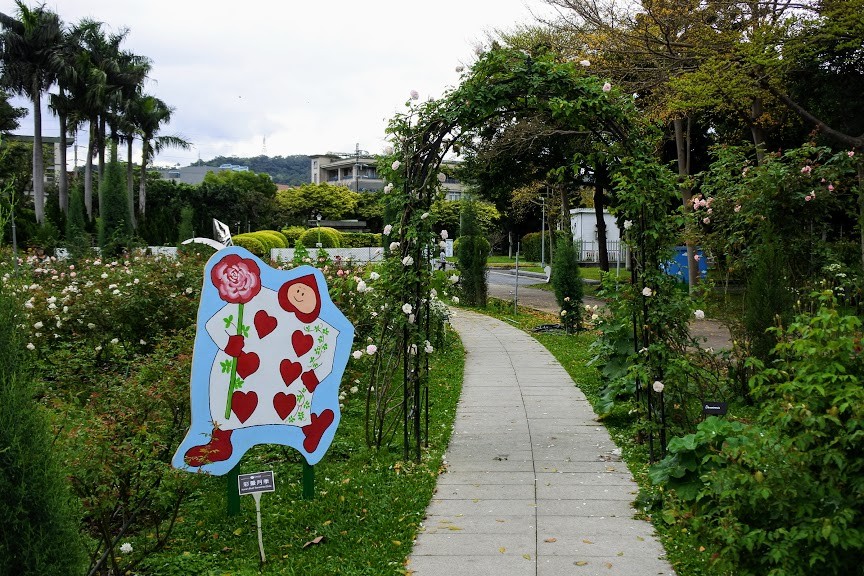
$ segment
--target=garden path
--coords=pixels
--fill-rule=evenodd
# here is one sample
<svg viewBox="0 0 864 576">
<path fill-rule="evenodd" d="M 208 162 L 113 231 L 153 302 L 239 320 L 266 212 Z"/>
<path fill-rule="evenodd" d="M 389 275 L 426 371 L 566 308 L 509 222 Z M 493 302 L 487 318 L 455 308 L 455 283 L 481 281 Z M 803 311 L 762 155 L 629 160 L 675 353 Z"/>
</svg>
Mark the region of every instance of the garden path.
<svg viewBox="0 0 864 576">
<path fill-rule="evenodd" d="M 436 494 L 427 509 L 427 516 L 408 563 L 409 573 L 421 576 L 468 574 L 475 576 L 549 576 L 572 575 L 637 576 L 674 575 L 649 522 L 635 519 L 632 504 L 638 489 L 619 452 L 582 393 L 556 359 L 530 335 L 499 320 L 459 309 L 451 320 L 466 349 L 464 383 L 451 441 L 446 454 L 446 472 L 439 476 Z"/>
</svg>

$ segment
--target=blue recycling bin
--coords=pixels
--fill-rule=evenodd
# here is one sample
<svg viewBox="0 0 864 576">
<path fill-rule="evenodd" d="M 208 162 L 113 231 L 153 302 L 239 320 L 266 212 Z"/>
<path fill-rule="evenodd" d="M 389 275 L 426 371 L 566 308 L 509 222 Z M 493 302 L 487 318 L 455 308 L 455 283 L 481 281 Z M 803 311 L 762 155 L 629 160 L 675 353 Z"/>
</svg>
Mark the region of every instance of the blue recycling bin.
<svg viewBox="0 0 864 576">
<path fill-rule="evenodd" d="M 663 266 L 666 273 L 677 278 L 680 282 L 689 283 L 687 252 L 687 246 L 677 246 L 672 260 L 668 262 Z M 707 262 L 701 250 L 697 248 L 695 253 L 699 255 L 698 266 L 700 278 L 704 279 L 707 275 Z"/>
</svg>

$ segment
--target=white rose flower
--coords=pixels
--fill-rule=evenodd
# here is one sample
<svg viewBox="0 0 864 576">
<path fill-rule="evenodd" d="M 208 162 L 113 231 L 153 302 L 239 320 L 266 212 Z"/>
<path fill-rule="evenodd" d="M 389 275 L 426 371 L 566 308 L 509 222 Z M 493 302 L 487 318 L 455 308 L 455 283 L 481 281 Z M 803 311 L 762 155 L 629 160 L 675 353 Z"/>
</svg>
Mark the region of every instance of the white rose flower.
<svg viewBox="0 0 864 576">
<path fill-rule="evenodd" d="M 642 295 L 647 297 L 651 297 L 653 294 L 652 288 L 648 287 L 644 287 L 642 291 Z"/>
<path fill-rule="evenodd" d="M 356 394 L 359 390 L 358 386 L 352 386 L 349 391 L 350 391 L 351 394 Z"/>
<path fill-rule="evenodd" d="M 414 315 L 413 313 L 408 315 L 408 319 L 407 319 L 409 324 L 414 324 L 416 319 L 415 314 Z"/>
<path fill-rule="evenodd" d="M 402 261 L 403 266 L 409 266 L 413 265 L 414 261 L 412 256 L 408 255 L 403 258 Z"/>
<path fill-rule="evenodd" d="M 429 216 L 429 212 L 425 212 L 421 215 L 421 219 L 424 220 L 428 218 Z"/>
<path fill-rule="evenodd" d="M 363 352 L 360 350 L 356 350 L 352 353 L 352 357 L 355 359 L 359 359 L 363 356 Z"/>
<path fill-rule="evenodd" d="M 400 168 L 401 164 L 402 163 L 398 160 L 395 160 L 391 165 L 392 170 L 396 171 L 397 170 Z"/>
<path fill-rule="evenodd" d="M 124 542 L 120 547 L 120 551 L 124 554 L 128 554 L 133 552 L 133 548 L 131 544 L 128 542 Z"/>
<path fill-rule="evenodd" d="M 404 305 L 403 303 L 402 309 L 403 313 L 407 314 L 411 314 L 413 310 L 413 306 L 409 303 L 405 303 Z"/>
<path fill-rule="evenodd" d="M 440 234 L 441 238 L 444 240 L 448 239 L 448 233 L 446 229 L 444 230 L 442 230 Z"/>
<path fill-rule="evenodd" d="M 366 348 L 366 352 L 369 356 L 374 355 L 377 351 L 377 346 L 373 344 L 369 344 Z"/>
<path fill-rule="evenodd" d="M 39 321 L 38 321 L 32 326 L 36 329 L 41 329 L 43 326 L 43 322 Z"/>
<path fill-rule="evenodd" d="M 633 222 L 630 220 L 625 220 L 623 224 L 624 229 L 627 230 L 631 229 L 633 225 Z"/>
<path fill-rule="evenodd" d="M 583 59 L 578 63 L 584 67 L 588 67 L 591 64 L 589 60 L 585 59 Z"/>
<path fill-rule="evenodd" d="M 705 318 L 705 314 L 703 310 L 699 309 L 698 309 L 694 311 L 694 315 L 697 320 L 702 320 Z"/>
<path fill-rule="evenodd" d="M 35 345 L 31 342 L 32 343 L 28 343 L 26 347 L 29 350 L 35 350 Z"/>
<path fill-rule="evenodd" d="M 661 381 L 655 381 L 652 387 L 655 392 L 659 393 L 663 391 L 665 386 L 664 385 Z"/>
<path fill-rule="evenodd" d="M 454 274 L 449 277 L 449 280 L 451 284 L 455 284 L 459 281 L 460 277 L 458 275 Z"/>
<path fill-rule="evenodd" d="M 400 246 L 399 242 L 397 242 L 393 241 L 395 242 L 391 242 L 389 246 L 389 250 L 392 252 L 396 251 L 399 247 Z"/>
<path fill-rule="evenodd" d="M 459 302 L 459 298 L 457 296 L 453 296 L 453 298 L 452 299 L 455 304 L 458 304 Z"/>
<path fill-rule="evenodd" d="M 566 316 L 567 315 L 567 311 L 565 310 L 561 310 L 560 315 L 562 317 Z"/>
<path fill-rule="evenodd" d="M 367 288 L 367 286 L 365 282 L 361 280 L 361 281 L 358 282 L 357 287 L 357 292 L 361 293 L 366 292 Z"/>
<path fill-rule="evenodd" d="M 390 234 L 392 230 L 392 225 L 388 224 L 384 227 L 383 234 L 386 235 L 390 235 Z"/>
<path fill-rule="evenodd" d="M 424 351 L 428 354 L 430 354 L 434 352 L 434 348 L 428 340 L 425 343 Z"/>
<path fill-rule="evenodd" d="M 437 178 L 440 183 L 443 184 L 445 183 L 447 178 L 446 174 L 440 172 L 437 174 Z"/>
</svg>

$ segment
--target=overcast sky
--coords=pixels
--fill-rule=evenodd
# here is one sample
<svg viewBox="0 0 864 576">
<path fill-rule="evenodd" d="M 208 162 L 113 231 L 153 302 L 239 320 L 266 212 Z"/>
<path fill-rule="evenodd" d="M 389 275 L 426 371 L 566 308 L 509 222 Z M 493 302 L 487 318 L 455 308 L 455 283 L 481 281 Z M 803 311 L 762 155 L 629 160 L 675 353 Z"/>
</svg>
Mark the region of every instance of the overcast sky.
<svg viewBox="0 0 864 576">
<path fill-rule="evenodd" d="M 249 0 L 245 2 L 221 0 L 151 0 L 144 2 L 113 0 L 46 0 L 46 5 L 71 25 L 86 16 L 105 23 L 111 30 L 130 29 L 124 48 L 151 59 L 153 67 L 145 90 L 174 107 L 173 121 L 160 133 L 181 136 L 195 145 L 190 151 L 168 149 L 157 157 L 157 165 L 188 164 L 200 158 L 206 161 L 218 155 L 254 156 L 265 152 L 269 156 L 353 151 L 355 147 L 379 154 L 386 144 L 383 133 L 388 119 L 402 109 L 412 89 L 424 98 L 440 96 L 446 88 L 458 83 L 457 65 L 473 62 L 475 45 L 484 41 L 488 32 L 534 21 L 533 15 L 548 11 L 542 0 L 437 0 L 425 3 L 388 0 L 346 1 Z M 43 118 L 43 135 L 59 135 L 55 117 Z M 15 15 L 16 7 L 12 0 L 0 0 L 0 12 Z M 32 118 L 25 118 L 18 133 L 32 134 Z M 83 137 L 78 149 L 80 165 L 83 153 Z"/>
</svg>

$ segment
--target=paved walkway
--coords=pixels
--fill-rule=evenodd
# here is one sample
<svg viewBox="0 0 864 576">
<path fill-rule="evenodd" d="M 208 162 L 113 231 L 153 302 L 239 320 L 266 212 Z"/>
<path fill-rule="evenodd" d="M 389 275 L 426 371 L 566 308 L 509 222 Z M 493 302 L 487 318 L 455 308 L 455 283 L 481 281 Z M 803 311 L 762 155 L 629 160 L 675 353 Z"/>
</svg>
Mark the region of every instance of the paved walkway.
<svg viewBox="0 0 864 576">
<path fill-rule="evenodd" d="M 596 422 L 592 408 L 561 365 L 531 336 L 501 321 L 460 309 L 452 319 L 466 349 L 465 377 L 451 442 L 446 454 L 447 472 L 439 476 L 436 494 L 428 508 L 423 531 L 419 534 L 407 568 L 418 576 L 552 576 L 573 575 L 646 576 L 674 574 L 648 522 L 634 519 L 631 505 L 638 488 L 604 427 Z"/>
</svg>

